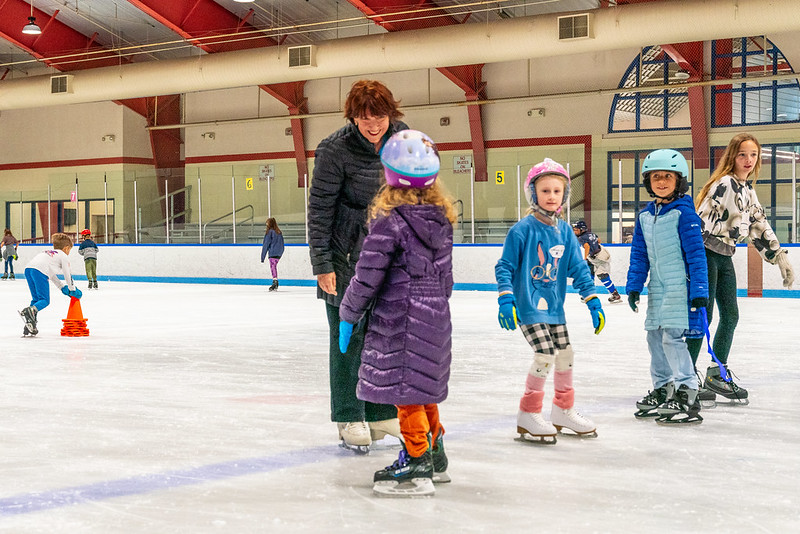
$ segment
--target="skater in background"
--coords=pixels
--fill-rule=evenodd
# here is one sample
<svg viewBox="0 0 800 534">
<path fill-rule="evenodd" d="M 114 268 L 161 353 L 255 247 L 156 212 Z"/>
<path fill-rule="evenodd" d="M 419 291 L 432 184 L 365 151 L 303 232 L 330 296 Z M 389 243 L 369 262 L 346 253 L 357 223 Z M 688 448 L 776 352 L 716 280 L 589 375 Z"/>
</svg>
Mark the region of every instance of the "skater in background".
<svg viewBox="0 0 800 534">
<path fill-rule="evenodd" d="M 363 332 L 356 333 L 351 340 L 347 353 L 342 355 L 339 350 L 339 305 L 352 276 L 366 232 L 367 210 L 383 181 L 383 172 L 379 152 L 386 140 L 394 133 L 408 127 L 399 120 L 403 116 L 390 90 L 378 81 L 360 80 L 353 84 L 345 102 L 345 114 L 348 124 L 323 140 L 316 149 L 313 179 L 311 183 L 308 208 L 309 248 L 313 272 L 318 282 L 317 296 L 325 302 L 330 335 L 329 370 L 331 394 L 331 419 L 337 423 L 340 438 L 343 444 L 356 450 L 366 450 L 373 440 L 380 439 L 388 433 L 400 437 L 396 408 L 390 404 L 384 405 L 361 401 L 356 396 L 356 387 L 363 343 Z"/>
<path fill-rule="evenodd" d="M 648 303 L 645 327 L 651 360 L 650 369 L 653 388 L 637 405 L 636 417 L 655 417 L 660 424 L 701 423 L 697 380 L 684 336 L 696 336 L 704 330 L 700 309 L 706 306 L 708 299 L 708 278 L 698 217 L 688 194 L 688 163 L 678 151 L 663 149 L 649 153 L 642 164 L 642 176 L 646 190 L 654 199 L 637 215 L 633 238 L 626 286 L 629 305 L 634 312 L 638 312 L 639 297 L 649 274 Z"/>
<path fill-rule="evenodd" d="M 5 270 L 2 279 L 4 280 L 9 279 L 14 280 L 15 276 L 13 267 L 13 263 L 17 256 L 17 247 L 19 243 L 17 239 L 13 235 L 10 229 L 6 228 L 4 232 L 4 236 L 0 245 L 2 251 L 2 255 L 5 265 Z"/>
<path fill-rule="evenodd" d="M 596 274 L 605 287 L 609 292 L 610 296 L 608 300 L 611 303 L 621 302 L 622 299 L 610 277 L 610 263 L 611 257 L 606 247 L 602 246 L 599 241 L 599 237 L 594 233 L 589 231 L 587 225 L 582 219 L 572 224 L 573 229 L 581 247 L 592 277 Z"/>
<path fill-rule="evenodd" d="M 427 135 L 414 130 L 405 130 L 395 134 L 388 140 L 381 153 L 386 179 L 370 210 L 370 227 L 352 280 L 340 305 L 340 350 L 345 353 L 355 326 L 366 329 L 357 390 L 358 398 L 370 402 L 396 405 L 404 444 L 397 461 L 374 475 L 375 492 L 381 494 L 426 495 L 434 493 L 433 481 L 450 482 L 443 442 L 444 429 L 440 423 L 438 406 L 447 396 L 451 357 L 451 323 L 449 301 L 453 286 L 452 265 L 453 227 L 456 217 L 451 200 L 436 183 L 440 162 L 435 145 Z"/>
<path fill-rule="evenodd" d="M 739 318 L 736 277 L 732 259 L 737 243 L 750 241 L 764 261 L 779 267 L 784 287 L 790 290 L 794 281 L 794 274 L 786 249 L 782 248 L 764 213 L 753 186 L 758 177 L 761 165 L 761 145 L 755 137 L 746 133 L 740 133 L 731 139 L 710 179 L 699 192 L 695 201 L 702 224 L 702 233 L 708 270 L 710 299 L 707 305 L 707 319 L 711 323 L 715 300 L 719 310 L 719 320 L 713 341 L 713 352 L 726 369 L 735 329 Z M 733 379 L 723 380 L 719 366 L 713 364 L 707 368 L 705 385 L 710 391 L 742 404 L 748 403 L 748 391 L 735 383 Z M 692 339 L 688 341 L 692 360 L 696 364 L 702 345 L 702 339 Z"/>
<path fill-rule="evenodd" d="M 499 294 L 499 321 L 502 328 L 515 331 L 517 323 L 534 352 L 534 361 L 527 376 L 517 418 L 517 430 L 525 440 L 555 444 L 557 431 L 565 427 L 580 435 L 596 435 L 596 425 L 574 409 L 573 369 L 574 353 L 569 340 L 564 309 L 567 278 L 573 278 L 573 285 L 590 311 L 596 335 L 601 332 L 605 323 L 605 316 L 587 265 L 583 258 L 576 238 L 568 223 L 558 218 L 568 194 L 571 180 L 563 166 L 548 158 L 530 169 L 525 185 L 525 194 L 530 207 L 526 216 L 509 230 L 503 246 L 502 255 L 495 268 Z M 545 420 L 542 414 L 545 382 L 550 370 L 554 370 L 554 396 L 550 421 Z"/>
<path fill-rule="evenodd" d="M 279 261 L 284 251 L 284 238 L 275 218 L 269 217 L 266 222 L 266 232 L 262 243 L 261 262 L 262 264 L 268 256 L 272 277 L 272 284 L 269 288 L 269 291 L 276 291 L 279 285 L 277 267 Z"/>
<path fill-rule="evenodd" d="M 78 248 L 78 252 L 84 259 L 85 267 L 88 283 L 88 289 L 98 289 L 96 271 L 98 247 L 96 243 L 91 238 L 91 232 L 87 229 L 81 230 L 82 241 Z"/>
<path fill-rule="evenodd" d="M 19 312 L 26 324 L 24 335 L 38 335 L 37 316 L 39 312 L 49 305 L 50 301 L 49 279 L 64 295 L 80 299 L 82 295 L 81 291 L 75 287 L 71 274 L 70 265 L 68 256 L 73 246 L 72 238 L 63 233 L 55 233 L 51 236 L 53 249 L 45 250 L 35 255 L 26 267 L 25 274 L 31 294 L 31 304 Z M 58 278 L 57 274 L 63 274 L 65 283 Z"/>
</svg>

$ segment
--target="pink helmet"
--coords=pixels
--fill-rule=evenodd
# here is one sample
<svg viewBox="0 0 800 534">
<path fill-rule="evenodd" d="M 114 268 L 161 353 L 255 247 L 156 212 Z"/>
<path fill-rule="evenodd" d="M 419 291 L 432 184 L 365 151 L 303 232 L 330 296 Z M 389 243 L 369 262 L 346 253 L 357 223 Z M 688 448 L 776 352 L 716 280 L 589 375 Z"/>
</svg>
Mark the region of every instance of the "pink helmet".
<svg viewBox="0 0 800 534">
<path fill-rule="evenodd" d="M 566 202 L 570 191 L 570 178 L 565 168 L 560 164 L 549 158 L 545 158 L 543 161 L 533 166 L 529 172 L 525 184 L 525 194 L 529 205 L 533 207 L 537 202 L 535 187 L 535 183 L 537 179 L 545 175 L 553 175 L 561 177 L 565 182 L 565 187 L 562 204 Z"/>
<path fill-rule="evenodd" d="M 392 135 L 381 150 L 380 158 L 384 168 L 387 185 L 400 188 L 423 188 L 431 186 L 437 177 L 440 167 L 438 151 L 434 142 L 424 133 L 414 130 L 403 130 Z"/>
</svg>

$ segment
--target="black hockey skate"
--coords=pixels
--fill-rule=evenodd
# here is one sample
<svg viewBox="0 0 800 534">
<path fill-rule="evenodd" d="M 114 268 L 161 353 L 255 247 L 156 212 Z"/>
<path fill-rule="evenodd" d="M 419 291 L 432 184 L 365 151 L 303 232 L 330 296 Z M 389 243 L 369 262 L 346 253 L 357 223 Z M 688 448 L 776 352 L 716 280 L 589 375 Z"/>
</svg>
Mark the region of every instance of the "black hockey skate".
<svg viewBox="0 0 800 534">
<path fill-rule="evenodd" d="M 679 387 L 670 400 L 658 407 L 657 411 L 658 415 L 656 422 L 663 425 L 684 424 L 699 424 L 703 419 L 699 414 L 701 408 L 700 404 L 697 400 L 697 390 L 691 389 L 684 384 Z"/>
<path fill-rule="evenodd" d="M 443 443 L 443 433 L 441 430 L 433 442 L 431 452 L 433 467 L 433 483 L 444 483 L 451 482 L 451 478 L 447 472 L 448 462 Z"/>
<path fill-rule="evenodd" d="M 376 495 L 383 496 L 409 497 L 434 495 L 435 491 L 433 480 L 434 469 L 430 450 L 428 450 L 420 457 L 411 457 L 403 446 L 397 460 L 391 465 L 380 471 L 375 472 L 373 490 Z"/>
<path fill-rule="evenodd" d="M 35 307 L 29 306 L 20 311 L 19 313 L 25 323 L 25 327 L 23 331 L 23 336 L 34 336 L 38 334 L 37 323 L 36 314 L 37 316 L 37 311 Z"/>
<path fill-rule="evenodd" d="M 658 417 L 657 408 L 666 402 L 672 397 L 674 390 L 674 385 L 672 382 L 648 392 L 645 397 L 636 403 L 638 411 L 633 415 L 638 418 L 649 418 Z"/>
<path fill-rule="evenodd" d="M 735 383 L 733 379 L 733 373 L 725 366 L 729 381 L 722 380 L 720 368 L 716 366 L 708 368 L 705 383 L 707 389 L 724 398 L 728 401 L 728 404 L 737 405 L 745 405 L 749 404 L 748 395 L 748 391 Z"/>
<path fill-rule="evenodd" d="M 268 288 L 268 291 L 276 291 L 279 285 L 278 280 L 274 279 L 273 279 L 272 285 Z"/>
</svg>

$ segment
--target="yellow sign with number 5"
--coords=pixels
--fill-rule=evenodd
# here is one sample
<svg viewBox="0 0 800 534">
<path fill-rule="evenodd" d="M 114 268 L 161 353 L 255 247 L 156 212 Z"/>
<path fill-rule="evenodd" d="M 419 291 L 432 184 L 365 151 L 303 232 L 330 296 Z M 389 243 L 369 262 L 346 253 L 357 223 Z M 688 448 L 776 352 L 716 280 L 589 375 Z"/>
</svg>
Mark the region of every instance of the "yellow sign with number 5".
<svg viewBox="0 0 800 534">
<path fill-rule="evenodd" d="M 504 183 L 504 171 L 496 171 L 495 176 L 495 183 L 499 185 L 505 184 Z"/>
</svg>

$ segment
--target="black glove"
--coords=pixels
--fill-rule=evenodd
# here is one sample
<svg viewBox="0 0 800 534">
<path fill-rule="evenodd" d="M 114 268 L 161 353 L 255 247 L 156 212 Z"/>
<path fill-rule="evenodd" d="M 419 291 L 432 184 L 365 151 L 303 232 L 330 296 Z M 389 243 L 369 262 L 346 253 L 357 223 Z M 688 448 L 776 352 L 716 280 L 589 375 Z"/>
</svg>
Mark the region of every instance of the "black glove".
<svg viewBox="0 0 800 534">
<path fill-rule="evenodd" d="M 634 291 L 627 291 L 627 295 L 629 306 L 633 311 L 638 313 L 638 304 L 639 300 L 640 292 Z"/>
<path fill-rule="evenodd" d="M 708 299 L 704 297 L 699 297 L 691 300 L 691 303 L 692 311 L 694 311 L 698 309 L 707 307 L 708 305 Z"/>
</svg>

